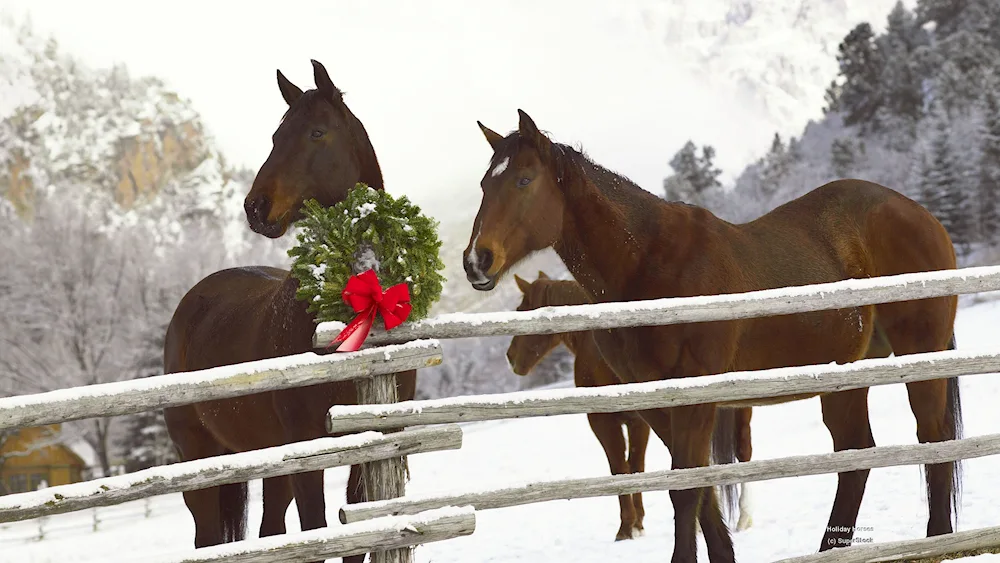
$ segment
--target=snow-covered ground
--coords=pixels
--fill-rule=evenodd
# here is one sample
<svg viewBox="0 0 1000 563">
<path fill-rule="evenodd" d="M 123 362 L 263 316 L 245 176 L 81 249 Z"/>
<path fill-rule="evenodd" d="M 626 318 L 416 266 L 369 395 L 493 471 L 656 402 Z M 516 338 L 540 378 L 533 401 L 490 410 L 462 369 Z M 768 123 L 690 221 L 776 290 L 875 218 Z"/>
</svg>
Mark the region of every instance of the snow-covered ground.
<svg viewBox="0 0 1000 563">
<path fill-rule="evenodd" d="M 419 547 L 416 558 L 420 563 L 538 561 L 666 561 L 672 549 L 672 509 L 666 492 L 646 493 L 646 536 L 636 540 L 613 542 L 618 525 L 618 506 L 616 497 L 544 503 L 478 513 L 476 532 L 471 536 Z M 500 485 L 534 479 L 598 476 L 608 473 L 606 460 L 583 415 L 467 424 L 462 450 L 414 455 L 410 460 L 413 479 L 408 485 L 409 492 L 425 492 Z M 188 547 L 193 536 L 193 525 L 179 494 L 152 499 L 150 517 L 145 518 L 143 501 L 98 510 L 98 531 L 94 532 L 92 511 L 49 517 L 44 541 L 37 541 L 38 521 L 0 525 L 0 561 L 25 563 L 135 560 L 143 554 L 169 552 Z M 818 548 L 836 489 L 836 475 L 823 475 L 754 483 L 754 527 L 734 535 L 738 561 L 755 563 L 814 552 Z M 879 542 L 923 537 L 926 523 L 923 480 L 916 466 L 872 470 L 857 526 L 872 529 L 857 536 Z M 752 425 L 755 460 L 832 451 L 831 440 L 821 420 L 818 398 L 791 404 L 755 409 Z M 1000 457 L 966 461 L 960 529 L 1000 525 L 995 477 L 1000 471 Z M 870 394 L 871 418 L 876 441 L 880 445 L 916 443 L 915 426 L 902 385 L 873 388 Z M 1000 378 L 980 374 L 962 379 L 966 436 L 988 434 L 1000 431 L 1000 411 L 993 402 L 1000 394 Z M 1000 318 L 1000 301 L 990 301 L 960 308 L 957 332 L 959 350 L 1000 350 L 996 326 Z M 343 502 L 347 468 L 328 470 L 328 521 L 337 526 L 337 510 Z M 649 470 L 669 468 L 669 458 L 663 445 L 652 437 L 646 462 Z M 255 530 L 260 520 L 260 482 L 252 483 L 250 527 Z M 294 507 L 287 513 L 290 530 L 299 528 Z M 975 557 L 975 562 L 1000 560 L 1000 555 Z M 708 561 L 704 546 L 699 559 Z"/>
</svg>

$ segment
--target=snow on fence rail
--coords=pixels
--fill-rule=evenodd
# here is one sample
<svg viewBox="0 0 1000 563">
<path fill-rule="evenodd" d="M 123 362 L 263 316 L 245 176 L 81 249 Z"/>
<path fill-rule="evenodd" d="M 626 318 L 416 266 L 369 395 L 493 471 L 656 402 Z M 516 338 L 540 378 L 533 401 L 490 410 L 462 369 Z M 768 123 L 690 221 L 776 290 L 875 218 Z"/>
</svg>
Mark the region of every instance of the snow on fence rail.
<svg viewBox="0 0 1000 563">
<path fill-rule="evenodd" d="M 642 383 L 622 384 L 600 387 L 541 390 L 427 400 L 415 400 L 379 405 L 337 405 L 328 411 L 327 427 L 330 432 L 341 432 L 398 428 L 421 425 L 569 414 L 621 412 L 709 403 L 727 404 L 756 399 L 769 403 L 766 399 L 793 396 L 803 398 L 821 393 L 898 383 L 905 383 L 986 373 L 1000 372 L 1000 353 L 947 351 L 880 359 L 867 359 L 845 364 L 814 365 L 712 375 Z"/>
<path fill-rule="evenodd" d="M 109 506 L 143 498 L 289 474 L 364 463 L 417 453 L 461 448 L 462 430 L 455 424 L 440 427 L 406 430 L 385 435 L 377 432 L 368 432 L 340 437 L 328 437 L 259 450 L 225 455 L 156 467 L 123 475 L 52 487 L 31 492 L 0 496 L 0 522 L 17 521 L 101 506 Z"/>
<path fill-rule="evenodd" d="M 382 518 L 344 526 L 321 528 L 294 534 L 274 536 L 219 545 L 143 560 L 158 563 L 266 563 L 323 560 L 367 553 L 376 545 L 380 551 L 401 548 L 469 535 L 474 532 L 476 521 L 473 507 L 447 507 L 411 516 Z M 134 554 L 121 561 L 135 561 Z"/>
<path fill-rule="evenodd" d="M 858 306 L 1000 290 L 1000 265 L 897 275 L 764 290 L 743 293 L 541 308 L 534 310 L 470 314 L 454 313 L 399 326 L 388 333 L 375 327 L 365 344 L 375 346 L 429 338 L 440 339 L 541 334 L 641 326 L 654 326 L 698 322 L 730 320 L 835 309 Z M 329 343 L 345 325 L 331 322 L 318 325 L 313 344 L 319 348 Z"/>
<path fill-rule="evenodd" d="M 895 541 L 869 545 L 859 545 L 780 560 L 774 563 L 887 563 L 895 561 L 938 561 L 941 556 L 958 556 L 963 558 L 984 553 L 996 553 L 992 550 L 1000 545 L 1000 527 L 989 527 L 912 540 Z"/>
<path fill-rule="evenodd" d="M 0 398 L 0 429 L 34 426 L 97 417 L 115 416 L 264 392 L 338 381 L 345 381 L 438 365 L 442 359 L 440 343 L 433 340 L 419 340 L 405 344 L 338 354 L 320 355 L 311 352 L 195 371 L 174 373 L 135 380 L 75 387 L 43 393 Z"/>
<path fill-rule="evenodd" d="M 394 499 L 343 505 L 338 515 L 342 523 L 352 523 L 385 516 L 414 514 L 444 506 L 469 505 L 478 510 L 495 509 L 558 500 L 622 495 L 652 491 L 681 490 L 705 487 L 905 465 L 949 462 L 1000 454 L 1000 433 L 972 438 L 912 445 L 882 446 L 858 450 L 849 450 L 824 454 L 804 455 L 695 468 L 652 471 L 640 473 L 573 479 L 529 482 L 521 485 L 437 495 L 409 495 Z"/>
</svg>

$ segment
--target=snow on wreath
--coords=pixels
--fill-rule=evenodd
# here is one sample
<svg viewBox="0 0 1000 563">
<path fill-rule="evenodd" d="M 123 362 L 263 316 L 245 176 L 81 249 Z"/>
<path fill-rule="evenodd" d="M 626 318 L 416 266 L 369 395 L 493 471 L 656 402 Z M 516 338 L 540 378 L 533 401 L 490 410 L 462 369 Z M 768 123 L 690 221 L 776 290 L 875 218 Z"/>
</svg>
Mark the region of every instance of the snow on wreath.
<svg viewBox="0 0 1000 563">
<path fill-rule="evenodd" d="M 437 222 L 421 214 L 419 206 L 412 205 L 405 196 L 394 198 L 386 192 L 358 183 L 343 201 L 329 208 L 323 208 L 314 199 L 304 202 L 304 217 L 295 224 L 301 230 L 297 235 L 298 244 L 287 252 L 293 259 L 291 273 L 299 282 L 296 298 L 308 303 L 308 311 L 316 314 L 317 322 L 335 321 L 349 323 L 358 315 L 345 301 L 344 290 L 351 277 L 373 269 L 383 290 L 404 282 L 409 290 L 411 310 L 407 320 L 417 320 L 426 317 L 432 305 L 440 298 L 444 279 L 440 272 L 445 267 L 439 256 L 441 244 L 437 234 Z"/>
</svg>

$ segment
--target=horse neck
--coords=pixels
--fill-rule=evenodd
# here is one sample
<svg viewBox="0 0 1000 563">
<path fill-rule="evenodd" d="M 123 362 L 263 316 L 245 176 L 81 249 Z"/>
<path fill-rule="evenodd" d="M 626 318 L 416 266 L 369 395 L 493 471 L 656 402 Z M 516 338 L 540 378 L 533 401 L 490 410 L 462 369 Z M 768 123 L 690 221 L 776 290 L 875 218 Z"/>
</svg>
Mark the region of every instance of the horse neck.
<svg viewBox="0 0 1000 563">
<path fill-rule="evenodd" d="M 654 244 L 659 267 L 668 267 L 681 258 L 674 242 L 667 234 L 681 232 L 690 227 L 692 207 L 686 205 L 666 202 L 617 176 L 602 190 L 581 170 L 564 180 L 565 202 L 562 236 L 554 249 L 575 278 L 595 302 L 621 301 L 627 300 L 630 283 L 644 267 L 643 258 Z"/>
<path fill-rule="evenodd" d="M 348 108 L 347 113 L 355 143 L 355 153 L 359 163 L 360 171 L 359 181 L 377 190 L 384 190 L 384 184 L 383 177 L 377 157 L 366 130 L 361 122 Z"/>
</svg>

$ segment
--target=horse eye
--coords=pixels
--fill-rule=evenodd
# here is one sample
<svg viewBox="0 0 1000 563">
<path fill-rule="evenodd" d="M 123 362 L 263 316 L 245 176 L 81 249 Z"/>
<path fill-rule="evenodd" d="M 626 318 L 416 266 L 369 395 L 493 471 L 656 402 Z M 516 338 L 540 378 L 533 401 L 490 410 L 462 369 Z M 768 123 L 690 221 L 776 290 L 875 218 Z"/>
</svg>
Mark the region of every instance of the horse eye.
<svg viewBox="0 0 1000 563">
<path fill-rule="evenodd" d="M 322 137 L 326 133 L 322 130 L 316 129 L 311 132 L 311 137 L 315 139 L 318 139 Z"/>
<path fill-rule="evenodd" d="M 531 179 L 529 178 L 523 177 L 518 180 L 517 185 L 520 187 L 524 187 L 528 185 L 531 181 Z"/>
</svg>

